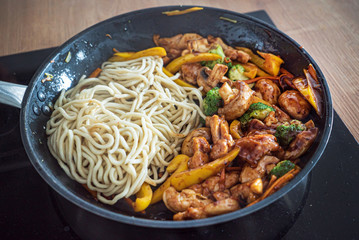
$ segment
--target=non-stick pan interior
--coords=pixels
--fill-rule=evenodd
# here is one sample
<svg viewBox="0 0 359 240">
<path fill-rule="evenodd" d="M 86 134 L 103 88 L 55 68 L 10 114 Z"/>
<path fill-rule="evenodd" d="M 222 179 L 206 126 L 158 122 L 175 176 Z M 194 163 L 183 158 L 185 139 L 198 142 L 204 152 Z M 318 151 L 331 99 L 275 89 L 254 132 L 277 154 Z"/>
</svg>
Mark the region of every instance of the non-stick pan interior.
<svg viewBox="0 0 359 240">
<path fill-rule="evenodd" d="M 153 34 L 159 34 L 163 37 L 169 37 L 181 33 L 195 32 L 203 36 L 211 35 L 220 37 L 228 44 L 232 46 L 245 46 L 253 49 L 280 55 L 285 61 L 284 67 L 296 75 L 303 75 L 303 68 L 307 68 L 308 64 L 312 63 L 316 69 L 323 87 L 324 113 L 321 119 L 313 113 L 311 117 L 315 119 L 315 124 L 319 127 L 320 131 L 318 138 L 311 148 L 301 160 L 308 164 L 293 181 L 277 193 L 248 210 L 240 210 L 232 214 L 230 218 L 239 217 L 243 212 L 247 214 L 266 205 L 292 188 L 312 169 L 324 149 L 329 136 L 332 118 L 332 109 L 329 91 L 323 76 L 318 67 L 304 50 L 282 33 L 270 27 L 266 24 L 243 15 L 229 11 L 210 8 L 188 14 L 176 16 L 167 16 L 161 13 L 164 11 L 187 8 L 189 6 L 173 6 L 142 10 L 118 16 L 98 24 L 78 34 L 63 45 L 48 58 L 34 76 L 25 95 L 21 118 L 23 141 L 27 152 L 34 166 L 45 180 L 60 194 L 77 205 L 102 216 L 120 221 L 130 221 L 137 225 L 136 218 L 128 218 L 122 214 L 131 216 L 135 215 L 128 205 L 121 203 L 112 206 L 108 206 L 94 200 L 91 196 L 81 185 L 70 179 L 60 167 L 47 148 L 45 130 L 46 123 L 49 118 L 49 108 L 55 101 L 61 90 L 74 86 L 82 75 L 87 75 L 109 58 L 113 53 L 113 48 L 122 51 L 136 51 L 155 46 L 152 40 Z M 136 214 L 139 218 L 162 219 L 170 219 L 172 214 L 164 209 L 163 205 L 159 204 L 151 207 L 143 214 Z M 45 81 L 45 73 L 53 74 L 53 80 Z M 213 218 L 219 221 L 225 221 L 230 219 L 223 216 Z M 236 23 L 219 19 L 225 17 L 236 21 Z M 65 61 L 70 51 L 71 57 L 69 62 Z"/>
</svg>

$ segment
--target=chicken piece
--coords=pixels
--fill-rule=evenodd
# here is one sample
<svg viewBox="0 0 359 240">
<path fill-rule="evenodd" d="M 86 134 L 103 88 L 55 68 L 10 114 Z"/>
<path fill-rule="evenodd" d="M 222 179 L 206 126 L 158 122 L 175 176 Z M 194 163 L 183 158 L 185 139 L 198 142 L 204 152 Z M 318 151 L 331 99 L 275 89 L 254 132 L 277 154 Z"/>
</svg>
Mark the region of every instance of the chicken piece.
<svg viewBox="0 0 359 240">
<path fill-rule="evenodd" d="M 255 94 L 256 96 L 271 104 L 271 105 L 276 104 L 277 104 L 279 96 L 281 95 L 281 92 L 278 86 L 272 81 L 268 79 L 260 79 L 262 80 L 257 81 L 255 85 L 254 89 L 256 93 Z"/>
<path fill-rule="evenodd" d="M 229 129 L 228 122 L 223 118 L 218 116 L 218 115 L 214 115 L 211 117 L 207 117 L 206 120 L 206 125 L 210 127 L 211 131 L 212 138 L 213 144 L 212 149 L 210 153 L 210 157 L 212 160 L 217 159 L 223 156 L 229 152 L 232 148 L 234 144 L 234 141 L 229 131 Z"/>
<path fill-rule="evenodd" d="M 221 64 L 216 64 L 211 72 L 209 76 L 208 81 L 211 85 L 213 87 L 217 86 L 217 85 L 222 79 L 226 73 L 228 69 L 228 66 Z"/>
<path fill-rule="evenodd" d="M 214 195 L 212 195 L 215 200 L 217 201 L 229 198 L 231 197 L 230 192 L 227 188 L 225 191 L 221 192 L 216 192 L 212 194 Z"/>
<path fill-rule="evenodd" d="M 301 120 L 305 118 L 309 115 L 311 108 L 311 106 L 307 101 L 300 93 L 299 91 L 295 90 L 288 90 L 281 94 L 278 100 L 278 102 L 281 108 L 293 118 Z"/>
<path fill-rule="evenodd" d="M 231 88 L 231 84 L 230 84 L 227 82 L 225 82 L 219 90 L 218 89 L 219 94 L 223 100 L 225 106 L 227 104 L 235 98 L 238 93 L 238 89 L 234 88 L 234 89 Z"/>
<path fill-rule="evenodd" d="M 228 69 L 228 66 L 221 64 L 216 64 L 212 71 L 210 68 L 206 67 L 201 68 L 198 73 L 197 80 L 197 84 L 201 87 L 203 87 L 203 90 L 206 92 L 210 91 L 212 88 L 216 87 L 219 82 L 221 82 L 221 81 Z"/>
<path fill-rule="evenodd" d="M 238 139 L 235 140 L 236 144 L 236 146 L 240 148 L 241 149 L 238 156 L 239 159 L 247 162 L 252 167 L 257 167 L 257 163 L 263 156 L 267 155 L 273 151 L 275 151 L 279 150 L 279 145 L 276 141 L 276 137 L 270 134 L 262 134 L 264 135 L 260 135 L 248 136 L 244 138 Z"/>
<path fill-rule="evenodd" d="M 284 123 L 292 121 L 291 120 L 291 119 L 288 114 L 287 114 L 278 107 L 276 105 L 272 105 L 272 107 L 276 110 L 271 112 L 270 112 L 267 117 L 263 120 L 264 124 L 270 128 L 271 129 L 275 130 L 276 128 Z"/>
<path fill-rule="evenodd" d="M 254 201 L 262 194 L 263 190 L 263 182 L 260 177 L 249 182 L 244 183 L 233 186 L 230 190 L 232 198 L 245 203 L 246 204 L 248 204 Z"/>
<path fill-rule="evenodd" d="M 234 83 L 234 87 L 238 90 L 235 97 L 227 104 L 225 104 L 223 108 L 219 108 L 217 112 L 221 115 L 224 115 L 226 120 L 230 121 L 240 117 L 241 116 L 247 111 L 250 105 L 252 100 L 252 96 L 254 92 L 247 84 L 241 81 L 237 81 Z"/>
<path fill-rule="evenodd" d="M 246 134 L 247 136 L 252 135 L 258 135 L 258 133 L 263 132 L 264 132 L 267 134 L 273 134 L 275 133 L 275 129 L 273 129 L 265 124 L 261 121 L 257 119 L 252 119 L 247 125 L 247 129 Z M 273 113 L 272 111 L 271 113 Z"/>
<path fill-rule="evenodd" d="M 284 159 L 293 160 L 298 158 L 302 155 L 307 151 L 314 141 L 318 133 L 318 128 L 315 127 L 305 131 L 300 132 L 296 137 L 290 144 L 286 151 L 285 152 L 283 157 Z"/>
<path fill-rule="evenodd" d="M 176 191 L 177 190 L 173 187 L 169 187 L 164 191 L 163 196 L 163 200 L 165 204 L 168 209 L 174 212 L 182 212 L 186 210 L 191 207 L 202 207 L 214 201 L 207 198 L 202 195 L 197 193 L 190 189 L 185 189 L 180 192 Z"/>
<path fill-rule="evenodd" d="M 235 200 L 231 198 L 227 198 L 209 204 L 203 207 L 193 208 L 192 207 L 187 209 L 186 211 L 178 213 L 174 215 L 173 220 L 183 220 L 196 219 L 200 219 L 212 216 L 215 216 L 227 213 L 232 212 L 239 209 L 240 207 L 238 201 Z"/>
<path fill-rule="evenodd" d="M 276 128 L 278 124 L 278 120 L 275 116 L 275 111 L 273 111 L 269 113 L 267 117 L 263 120 L 263 122 L 266 126 L 275 128 L 275 126 Z"/>
<path fill-rule="evenodd" d="M 252 181 L 258 178 L 262 178 L 267 174 L 268 174 L 273 167 L 280 161 L 279 159 L 273 156 L 264 156 L 259 160 L 256 168 L 252 168 L 249 164 L 245 164 L 240 174 L 240 175 L 239 179 L 241 183 L 244 183 Z"/>
<path fill-rule="evenodd" d="M 209 157 L 208 154 L 211 150 L 210 145 L 204 137 L 194 137 L 193 140 L 193 149 L 194 153 L 192 157 L 189 159 L 188 163 L 188 167 L 189 169 L 193 169 L 201 166 L 209 161 Z"/>
<path fill-rule="evenodd" d="M 202 183 L 193 185 L 188 188 L 198 193 L 199 193 L 206 197 L 210 197 L 213 194 L 217 192 L 221 191 L 221 188 L 226 189 L 228 189 L 233 186 L 239 182 L 239 172 L 233 171 L 230 172 L 225 174 L 225 179 L 224 183 L 225 184 L 221 183 L 221 179 L 220 176 L 214 176 L 207 179 Z M 219 185 L 221 184 L 225 185 L 222 187 Z"/>
<path fill-rule="evenodd" d="M 198 53 L 207 52 L 211 49 L 211 44 L 209 44 L 207 39 L 205 38 L 201 38 L 203 39 L 198 39 L 189 41 L 187 44 L 187 48 L 189 51 L 189 53 L 200 52 Z"/>
<path fill-rule="evenodd" d="M 183 50 L 187 49 L 188 43 L 190 41 L 194 40 L 203 39 L 203 37 L 197 34 L 193 33 L 188 33 L 184 34 L 179 34 L 169 38 L 160 38 L 160 35 L 156 34 L 153 36 L 153 40 L 156 45 L 165 48 L 165 49 L 167 53 L 167 57 L 171 60 L 180 56 Z"/>
<path fill-rule="evenodd" d="M 240 62 L 241 63 L 247 63 L 249 60 L 250 59 L 250 55 L 241 50 L 237 50 L 225 44 L 221 38 L 217 37 L 216 38 L 210 35 L 207 38 L 209 43 L 212 43 L 219 44 L 222 48 L 224 52 L 224 54 L 232 60 L 236 60 Z"/>
<path fill-rule="evenodd" d="M 278 107 L 275 105 L 271 106 L 275 109 L 275 116 L 277 119 L 279 123 L 289 122 L 291 120 L 290 116 Z"/>
<path fill-rule="evenodd" d="M 199 70 L 203 67 L 202 66 L 200 63 L 186 63 L 188 64 L 183 64 L 180 69 L 181 79 L 193 85 L 196 85 L 197 83 L 197 78 Z"/>
<path fill-rule="evenodd" d="M 186 155 L 190 157 L 192 157 L 194 153 L 193 146 L 193 138 L 196 137 L 204 137 L 210 144 L 211 142 L 211 132 L 210 128 L 206 127 L 202 127 L 194 130 L 189 133 L 185 139 L 182 144 L 181 151 L 181 153 Z"/>
<path fill-rule="evenodd" d="M 205 181 L 202 184 L 203 190 L 204 188 L 203 193 L 206 197 L 207 196 L 206 193 L 208 193 L 212 194 L 221 190 L 221 185 L 220 187 L 221 181 L 221 180 L 219 176 L 214 176 L 210 178 L 209 178 Z M 224 189 L 227 189 L 233 186 L 239 182 L 239 174 L 240 173 L 232 171 L 234 172 L 227 173 L 225 174 Z"/>
</svg>

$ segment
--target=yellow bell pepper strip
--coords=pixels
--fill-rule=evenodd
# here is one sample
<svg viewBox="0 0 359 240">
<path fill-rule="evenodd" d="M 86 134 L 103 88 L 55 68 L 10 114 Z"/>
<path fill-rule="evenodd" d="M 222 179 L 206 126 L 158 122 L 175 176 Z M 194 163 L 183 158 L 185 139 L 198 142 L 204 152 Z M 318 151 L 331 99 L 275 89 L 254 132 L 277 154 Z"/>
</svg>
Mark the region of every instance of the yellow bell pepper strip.
<svg viewBox="0 0 359 240">
<path fill-rule="evenodd" d="M 255 78 L 255 77 L 257 74 L 257 69 L 253 69 L 249 71 L 245 71 L 243 74 L 250 79 Z"/>
<path fill-rule="evenodd" d="M 241 129 L 241 125 L 240 121 L 236 120 L 234 120 L 230 125 L 230 134 L 231 134 L 233 138 L 238 139 L 242 138 L 241 137 L 239 133 L 240 129 Z"/>
<path fill-rule="evenodd" d="M 180 10 L 166 11 L 161 13 L 164 14 L 168 16 L 180 15 L 185 14 L 196 11 L 203 10 L 203 8 L 201 7 L 191 7 L 193 8 L 189 8 L 184 10 Z"/>
<path fill-rule="evenodd" d="M 114 53 L 114 56 L 120 57 L 124 59 L 125 61 L 128 57 L 129 58 L 135 54 L 137 52 L 118 52 Z"/>
<path fill-rule="evenodd" d="M 274 76 L 277 76 L 280 70 L 280 65 L 285 62 L 280 58 L 280 57 L 270 53 L 266 53 L 257 51 L 257 52 L 260 56 L 264 58 L 265 61 L 264 62 L 263 69 L 270 74 Z"/>
<path fill-rule="evenodd" d="M 280 57 L 270 53 L 265 53 L 257 51 L 257 53 L 261 56 L 259 56 L 252 52 L 252 50 L 248 48 L 240 47 L 236 47 L 236 49 L 241 50 L 245 52 L 250 55 L 250 61 L 269 74 L 273 76 L 277 76 L 279 72 L 280 68 L 280 65 L 284 62 Z"/>
<path fill-rule="evenodd" d="M 219 55 L 211 53 L 200 53 L 192 54 L 194 53 L 190 53 L 185 55 L 184 55 L 177 58 L 171 61 L 166 67 L 167 70 L 173 74 L 174 74 L 179 71 L 182 65 L 186 63 L 192 63 L 204 61 L 211 61 L 223 58 Z"/>
<path fill-rule="evenodd" d="M 306 76 L 306 79 L 299 77 L 295 78 L 292 82 L 293 84 L 297 89 L 313 107 L 319 116 L 321 116 L 322 112 L 322 108 L 321 99 L 320 93 L 313 87 L 318 84 L 317 83 L 311 75 L 308 70 L 304 69 L 304 72 Z"/>
<path fill-rule="evenodd" d="M 174 80 L 173 80 L 176 84 L 183 87 L 187 87 L 196 88 L 195 86 L 184 81 L 180 79 L 176 79 Z M 163 66 L 163 73 L 164 73 L 169 77 L 175 76 L 165 68 Z"/>
<path fill-rule="evenodd" d="M 182 161 L 177 168 L 173 174 L 169 177 L 167 179 L 154 193 L 152 198 L 151 203 L 152 204 L 156 203 L 162 200 L 163 194 L 165 190 L 171 186 L 171 180 L 175 175 L 184 171 L 188 170 L 188 163 L 189 157 L 187 156 L 188 157 L 187 159 L 183 158 Z M 186 156 L 185 154 L 184 156 Z"/>
<path fill-rule="evenodd" d="M 149 205 L 151 201 L 153 193 L 152 194 L 152 190 L 149 184 L 144 182 L 140 189 L 136 194 L 136 198 L 135 202 L 133 206 L 135 212 L 140 212 L 146 209 Z"/>
<path fill-rule="evenodd" d="M 154 47 L 152 48 L 147 49 L 137 52 L 118 52 L 114 53 L 113 57 L 112 57 L 107 61 L 113 61 L 111 62 L 120 61 L 124 61 L 131 60 L 143 57 L 150 56 L 156 56 L 163 57 L 167 55 L 166 51 L 164 48 L 160 47 Z"/>
<path fill-rule="evenodd" d="M 252 63 L 248 63 L 242 64 L 244 63 L 240 64 L 243 66 L 246 72 L 250 72 L 254 70 L 256 71 L 256 76 L 261 77 L 263 77 L 272 76 L 268 74 L 259 68 L 259 67 Z M 255 77 L 251 77 L 247 76 L 250 78 L 254 78 Z"/>
<path fill-rule="evenodd" d="M 229 163 L 234 160 L 239 153 L 240 149 L 236 147 L 224 156 L 201 166 L 200 167 L 176 174 L 171 178 L 171 184 L 178 192 L 193 185 L 199 183 L 212 176 L 213 176 L 219 172 Z"/>
<path fill-rule="evenodd" d="M 253 95 L 252 98 L 251 104 L 255 103 L 260 102 L 268 106 L 271 106 L 271 104 L 264 100 L 260 98 Z"/>
<path fill-rule="evenodd" d="M 168 173 L 172 173 L 176 171 L 181 163 L 185 161 L 188 161 L 189 158 L 190 157 L 184 154 L 180 154 L 178 155 L 174 158 L 171 161 L 167 167 L 167 169 L 166 169 Z"/>
</svg>

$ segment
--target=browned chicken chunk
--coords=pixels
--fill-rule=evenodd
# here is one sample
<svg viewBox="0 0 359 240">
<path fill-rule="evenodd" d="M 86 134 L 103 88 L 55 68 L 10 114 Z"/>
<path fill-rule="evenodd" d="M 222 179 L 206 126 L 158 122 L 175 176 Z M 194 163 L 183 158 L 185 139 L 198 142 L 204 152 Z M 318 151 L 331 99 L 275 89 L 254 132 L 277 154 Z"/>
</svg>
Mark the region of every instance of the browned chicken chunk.
<svg viewBox="0 0 359 240">
<path fill-rule="evenodd" d="M 185 81 L 191 84 L 196 85 L 197 83 L 197 78 L 199 70 L 203 67 L 202 66 L 200 63 L 188 63 L 182 65 L 180 71 L 181 76 L 180 78 Z"/>
<path fill-rule="evenodd" d="M 221 179 L 220 176 L 214 176 L 209 178 L 202 183 L 200 184 L 196 184 L 188 188 L 193 190 L 198 193 L 202 194 L 203 196 L 208 197 L 215 193 L 219 191 L 223 191 L 223 189 L 221 188 L 228 189 L 233 186 L 239 182 L 239 173 L 235 171 L 231 171 L 233 172 L 225 173 L 225 178 L 224 183 L 221 183 Z M 223 184 L 223 186 L 222 187 L 219 185 Z"/>
<path fill-rule="evenodd" d="M 233 84 L 238 91 L 237 93 L 236 91 L 236 96 L 227 104 L 225 104 L 223 108 L 219 108 L 218 112 L 220 115 L 224 115 L 226 120 L 230 121 L 240 117 L 241 116 L 247 111 L 251 103 L 253 93 L 254 93 L 252 89 L 245 83 L 241 81 L 237 81 Z"/>
<path fill-rule="evenodd" d="M 229 152 L 232 148 L 234 146 L 234 142 L 229 130 L 228 122 L 223 118 L 218 116 L 219 115 L 214 115 L 211 117 L 207 117 L 206 120 L 206 125 L 210 127 L 211 131 L 212 138 L 213 144 L 212 149 L 210 153 L 210 157 L 212 160 L 217 159 L 223 156 Z"/>
<path fill-rule="evenodd" d="M 248 123 L 247 128 L 246 135 L 248 136 L 252 135 L 257 135 L 261 133 L 272 134 L 276 133 L 275 132 L 275 129 L 274 129 L 269 126 L 268 126 L 261 121 L 257 119 L 253 119 Z M 271 113 L 273 113 L 272 111 Z"/>
<path fill-rule="evenodd" d="M 198 39 L 189 41 L 187 44 L 187 48 L 189 53 L 198 52 L 208 52 L 211 48 L 212 45 L 207 42 L 209 41 L 205 38 L 201 38 L 203 39 Z"/>
<path fill-rule="evenodd" d="M 225 105 L 227 104 L 235 98 L 238 93 L 239 90 L 235 88 L 231 88 L 231 85 L 227 82 L 225 82 L 221 87 L 219 90 L 219 93 L 221 97 L 222 98 Z"/>
<path fill-rule="evenodd" d="M 243 168 L 240 174 L 240 181 L 241 183 L 245 183 L 253 180 L 258 178 L 262 178 L 267 174 L 268 174 L 271 169 L 279 162 L 279 159 L 273 156 L 263 156 L 259 161 L 256 168 L 252 168 L 249 164 L 246 164 Z"/>
<path fill-rule="evenodd" d="M 195 208 L 192 207 L 187 209 L 186 211 L 175 214 L 173 219 L 176 220 L 200 219 L 212 216 L 215 216 L 227 213 L 232 212 L 239 209 L 240 207 L 238 201 L 235 200 L 231 198 L 227 198 L 209 204 L 203 207 L 199 207 Z"/>
<path fill-rule="evenodd" d="M 185 189 L 180 192 L 176 191 L 177 190 L 173 187 L 169 187 L 164 191 L 163 196 L 163 200 L 167 208 L 174 212 L 181 212 L 186 210 L 191 207 L 202 207 L 212 202 L 213 201 L 209 199 L 198 193 L 197 193 L 190 189 Z"/>
<path fill-rule="evenodd" d="M 194 137 L 193 140 L 193 149 L 194 153 L 192 157 L 189 159 L 188 163 L 188 167 L 189 169 L 193 169 L 201 166 L 209 161 L 209 157 L 208 154 L 211 150 L 210 145 L 204 137 Z"/>
<path fill-rule="evenodd" d="M 194 40 L 202 39 L 203 37 L 197 34 L 193 33 L 187 33 L 185 34 L 179 34 L 169 38 L 160 38 L 160 35 L 156 34 L 153 36 L 153 40 L 156 45 L 165 48 L 166 52 L 167 52 L 167 56 L 169 59 L 173 59 L 178 57 L 181 56 L 182 51 L 188 48 L 188 42 Z"/>
<path fill-rule="evenodd" d="M 250 136 L 243 138 L 234 140 L 236 141 L 236 146 L 240 148 L 241 149 L 238 156 L 240 160 L 245 161 L 249 163 L 251 167 L 255 167 L 257 166 L 257 162 L 264 156 L 269 154 L 269 153 L 273 151 L 277 151 L 279 149 L 279 145 L 276 141 L 276 137 L 270 134 L 264 134 L 262 135 L 258 135 Z"/>
<path fill-rule="evenodd" d="M 194 153 L 193 146 L 193 138 L 196 137 L 204 137 L 210 144 L 211 142 L 211 132 L 210 128 L 206 127 L 202 127 L 202 128 L 195 129 L 189 133 L 185 139 L 182 144 L 181 151 L 181 153 L 186 155 L 190 157 L 192 157 Z"/>
<path fill-rule="evenodd" d="M 246 63 L 249 61 L 250 57 L 248 54 L 243 51 L 239 50 L 237 50 L 225 44 L 221 38 L 217 37 L 216 38 L 210 35 L 208 37 L 208 42 L 210 43 L 214 43 L 219 44 L 222 48 L 226 56 L 228 57 L 232 60 L 236 60 L 242 63 Z"/>
</svg>

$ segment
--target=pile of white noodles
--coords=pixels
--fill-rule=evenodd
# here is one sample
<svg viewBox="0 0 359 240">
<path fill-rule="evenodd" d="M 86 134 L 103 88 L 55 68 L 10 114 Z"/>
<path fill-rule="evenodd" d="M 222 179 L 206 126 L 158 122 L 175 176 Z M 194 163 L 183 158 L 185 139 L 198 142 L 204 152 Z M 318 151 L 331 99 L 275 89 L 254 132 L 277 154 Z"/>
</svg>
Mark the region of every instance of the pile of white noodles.
<svg viewBox="0 0 359 240">
<path fill-rule="evenodd" d="M 202 95 L 200 89 L 179 87 L 174 81 L 175 77 L 169 78 L 162 71 L 163 63 L 160 57 L 145 57 L 123 62 L 103 62 L 101 75 L 96 78 L 88 78 L 82 77 L 78 85 L 67 91 L 63 91 L 54 106 L 54 110 L 46 128 L 49 149 L 60 165 L 69 176 L 82 184 L 86 184 L 88 188 L 97 192 L 97 197 L 102 203 L 113 204 L 123 197 L 128 197 L 136 193 L 144 182 L 154 185 L 161 183 L 166 179 L 167 175 L 165 168 L 173 157 L 178 154 L 184 137 L 193 129 L 200 125 L 200 116 L 204 118 L 202 111 Z M 163 174 L 160 178 L 159 173 Z"/>
</svg>

